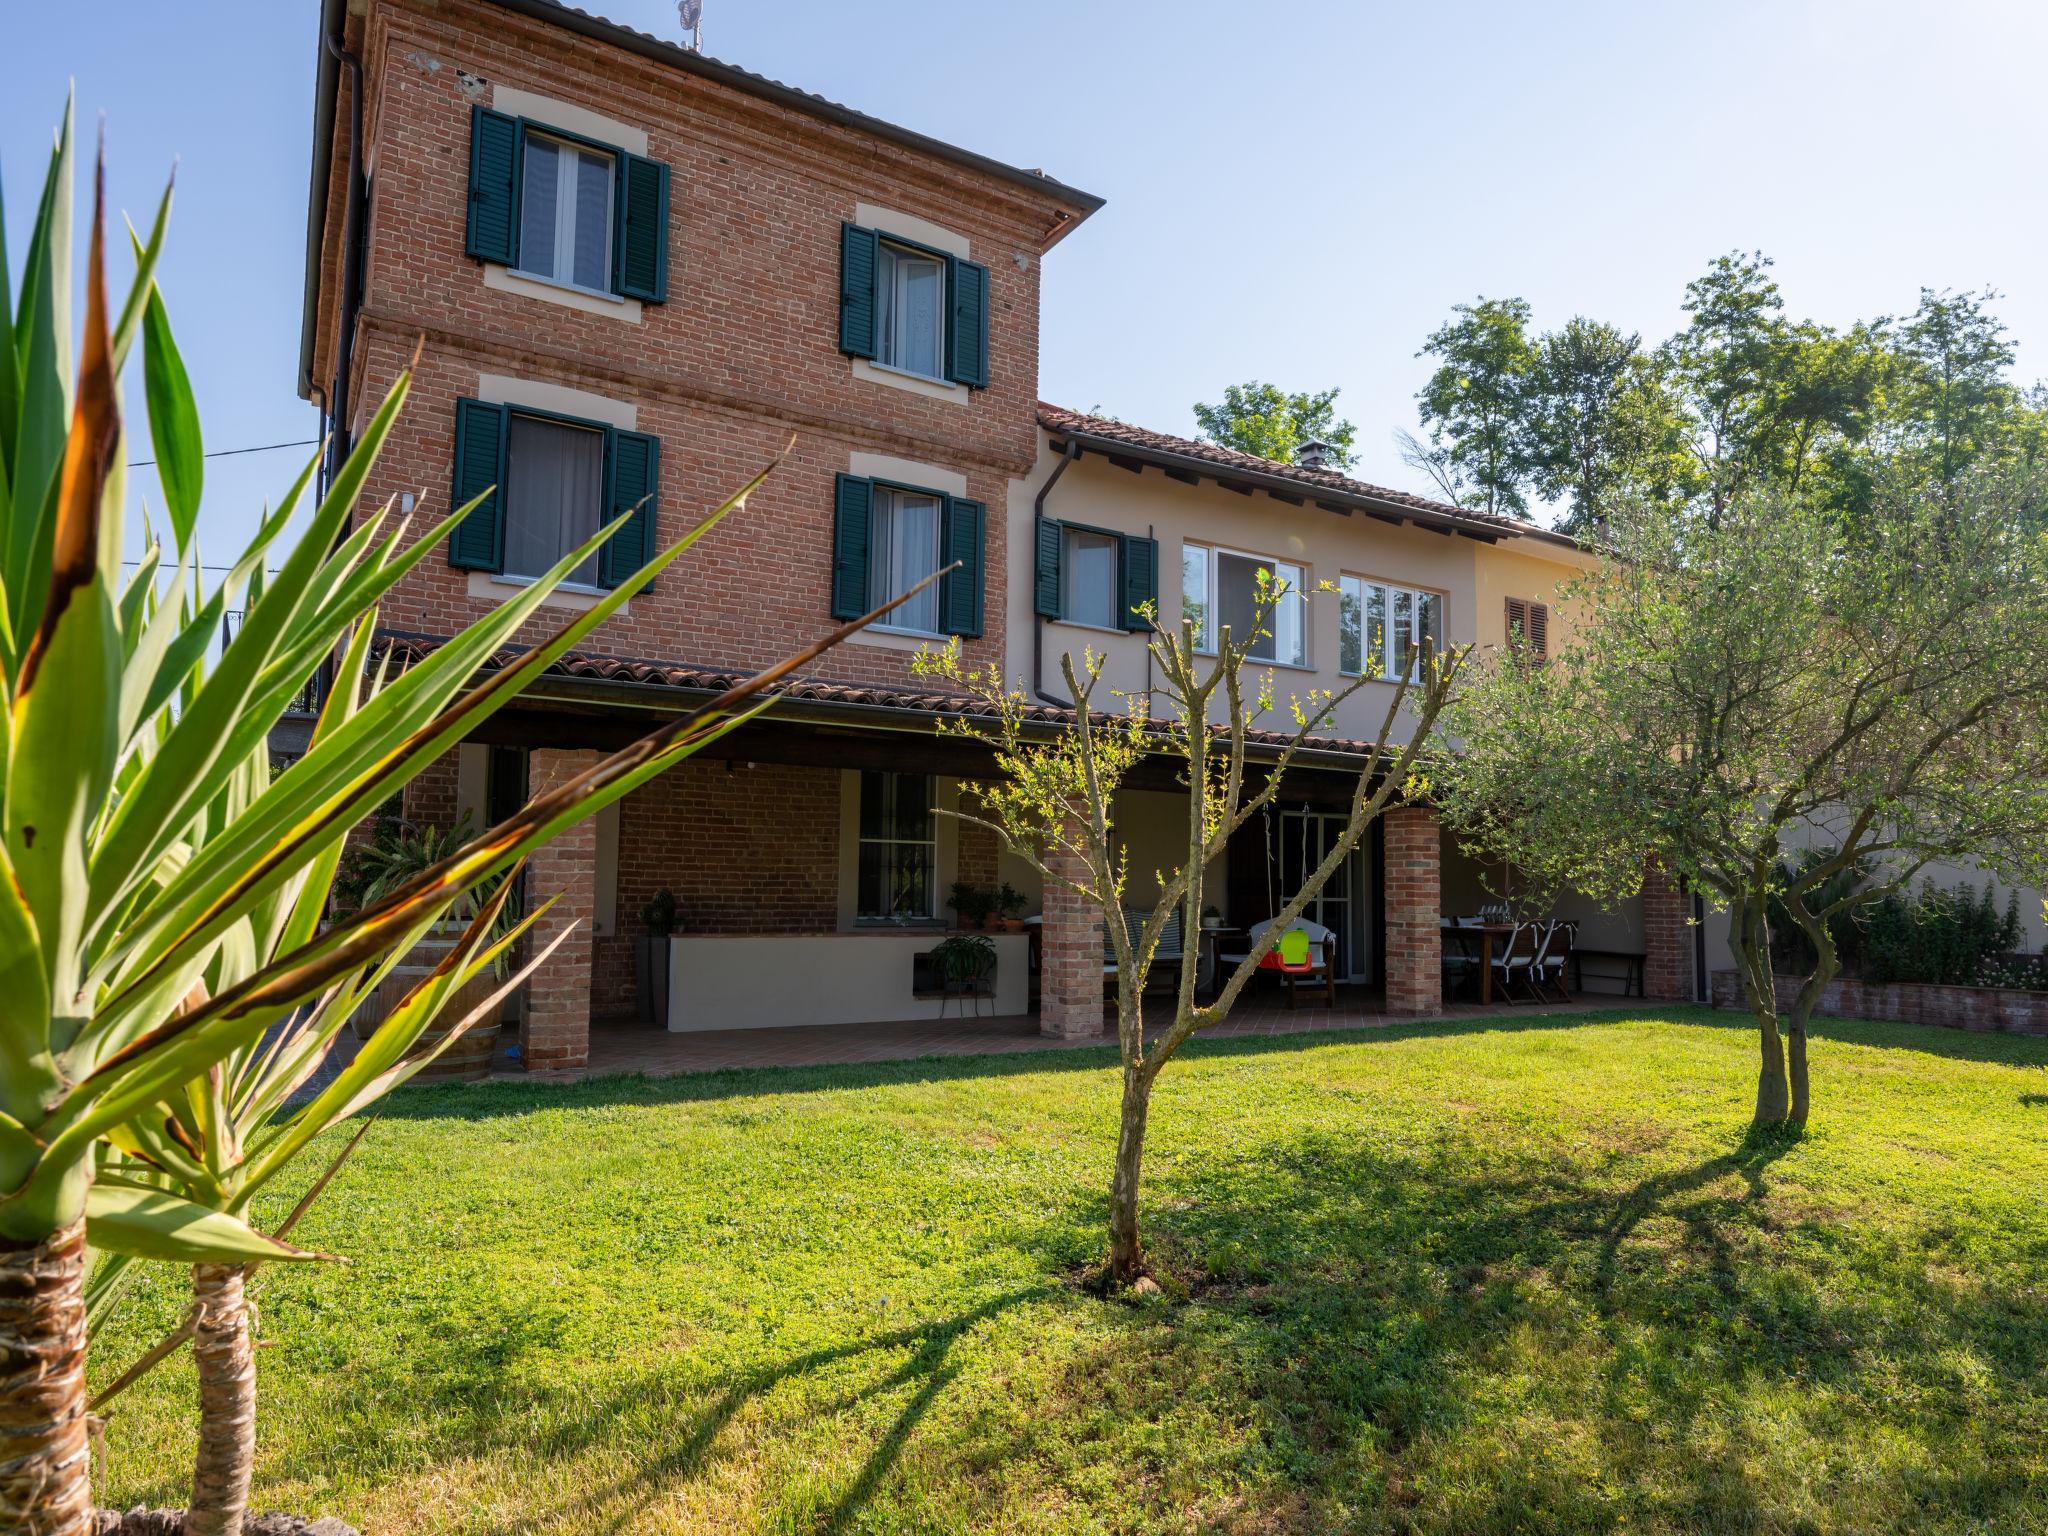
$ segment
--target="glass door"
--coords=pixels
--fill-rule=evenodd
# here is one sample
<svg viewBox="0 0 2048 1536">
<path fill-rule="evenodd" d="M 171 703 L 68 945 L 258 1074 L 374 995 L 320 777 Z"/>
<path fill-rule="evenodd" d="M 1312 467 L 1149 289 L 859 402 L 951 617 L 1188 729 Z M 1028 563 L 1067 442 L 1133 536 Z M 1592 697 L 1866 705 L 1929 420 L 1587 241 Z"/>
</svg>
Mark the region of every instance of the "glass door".
<svg viewBox="0 0 2048 1536">
<path fill-rule="evenodd" d="M 1336 976 L 1341 981 L 1369 980 L 1370 960 L 1365 934 L 1368 885 L 1364 869 L 1363 847 L 1346 859 L 1304 910 L 1303 917 L 1330 930 L 1336 937 Z M 1297 811 L 1282 813 L 1277 835 L 1278 903 L 1284 905 L 1341 840 L 1346 818 L 1330 813 Z"/>
</svg>

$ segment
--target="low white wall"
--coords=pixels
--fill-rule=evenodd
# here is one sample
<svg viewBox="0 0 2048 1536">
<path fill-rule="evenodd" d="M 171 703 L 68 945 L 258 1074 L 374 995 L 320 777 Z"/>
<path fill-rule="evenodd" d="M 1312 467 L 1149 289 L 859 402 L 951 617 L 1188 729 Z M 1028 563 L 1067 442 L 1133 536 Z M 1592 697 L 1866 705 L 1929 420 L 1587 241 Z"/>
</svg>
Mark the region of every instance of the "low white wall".
<svg viewBox="0 0 2048 1536">
<path fill-rule="evenodd" d="M 670 941 L 670 997 L 668 1029 L 683 1031 L 938 1019 L 943 1005 L 949 1017 L 960 1014 L 959 999 L 919 998 L 912 991 L 914 956 L 934 947 L 945 935 L 939 931 L 785 936 L 677 936 Z M 1021 934 L 989 934 L 997 950 L 993 1013 L 1016 1016 L 1028 1010 L 1028 937 Z M 970 998 L 968 1014 L 978 1005 Z"/>
</svg>

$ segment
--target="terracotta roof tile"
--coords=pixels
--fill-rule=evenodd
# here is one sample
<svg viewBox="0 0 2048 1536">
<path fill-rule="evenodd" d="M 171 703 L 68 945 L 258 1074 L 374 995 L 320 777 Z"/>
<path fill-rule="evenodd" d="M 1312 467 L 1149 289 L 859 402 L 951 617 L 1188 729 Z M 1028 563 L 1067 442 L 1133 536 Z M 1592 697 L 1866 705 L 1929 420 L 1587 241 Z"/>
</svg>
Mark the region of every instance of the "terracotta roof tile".
<svg viewBox="0 0 2048 1536">
<path fill-rule="evenodd" d="M 1319 491 L 1424 514 L 1433 519 L 1466 526 L 1491 534 L 1506 533 L 1569 544 L 1577 542 L 1534 523 L 1511 517 L 1481 512 L 1357 480 L 1336 471 L 1312 469 L 1284 461 L 1268 459 L 1203 441 L 1171 435 L 1104 417 L 1071 410 L 1040 401 L 1037 408 L 1040 425 L 1051 434 L 1072 433 L 1129 446 L 1136 452 L 1170 455 L 1215 466 L 1222 473 L 1232 470 L 1293 481 L 1309 492 Z"/>
<path fill-rule="evenodd" d="M 596 682 L 620 682 L 711 694 L 723 692 L 752 675 L 744 671 L 689 664 L 570 651 L 551 664 L 541 676 Z M 934 690 L 794 677 L 767 690 L 775 697 L 854 708 L 868 707 L 964 718 L 989 717 L 991 711 L 981 700 Z M 438 636 L 381 629 L 373 640 L 372 655 L 389 655 L 398 670 L 424 659 L 445 642 Z M 1312 737 L 1303 745 L 1316 752 L 1364 756 L 1372 750 L 1372 742 L 1340 737 Z M 1048 725 L 1070 724 L 1075 714 L 1070 708 L 1034 702 L 1025 713 L 1028 721 Z M 1292 738 L 1289 732 L 1254 729 L 1247 734 L 1247 745 L 1277 750 Z M 494 654 L 483 670 L 495 670 L 525 653 L 523 648 L 506 648 Z"/>
</svg>

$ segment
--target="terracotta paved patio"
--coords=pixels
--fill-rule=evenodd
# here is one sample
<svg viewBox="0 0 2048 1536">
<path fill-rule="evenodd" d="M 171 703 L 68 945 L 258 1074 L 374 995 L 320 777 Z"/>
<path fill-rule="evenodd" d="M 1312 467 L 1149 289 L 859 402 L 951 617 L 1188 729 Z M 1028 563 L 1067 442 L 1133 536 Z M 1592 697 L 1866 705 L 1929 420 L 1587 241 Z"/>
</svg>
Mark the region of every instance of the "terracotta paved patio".
<svg viewBox="0 0 2048 1536">
<path fill-rule="evenodd" d="M 799 1026 L 672 1033 L 644 1024 L 600 1025 L 592 1029 L 587 1076 L 639 1073 L 659 1077 L 745 1067 L 783 1067 L 914 1059 L 920 1057 L 1063 1050 L 1114 1045 L 1114 1017 L 1106 1012 L 1106 1035 L 1094 1039 L 1060 1040 L 1039 1035 L 1036 1015 L 822 1026 Z M 1203 1039 L 1273 1036 L 1314 1031 L 1375 1028 L 1396 1022 L 1382 1013 L 1377 990 L 1339 987 L 1339 1006 L 1287 1008 L 1278 997 L 1241 1002 L 1227 1023 L 1202 1033 Z M 1610 995 L 1584 995 L 1565 1005 L 1448 1004 L 1434 1017 L 1452 1020 L 1611 1009 L 1631 1001 Z"/>
</svg>

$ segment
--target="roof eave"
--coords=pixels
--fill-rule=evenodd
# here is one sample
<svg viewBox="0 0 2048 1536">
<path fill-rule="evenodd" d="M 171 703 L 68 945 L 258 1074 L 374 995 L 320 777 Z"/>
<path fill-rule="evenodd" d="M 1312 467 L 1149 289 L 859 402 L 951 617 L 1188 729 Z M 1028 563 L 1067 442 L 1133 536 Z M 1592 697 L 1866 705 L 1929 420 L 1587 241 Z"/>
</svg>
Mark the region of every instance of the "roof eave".
<svg viewBox="0 0 2048 1536">
<path fill-rule="evenodd" d="M 318 66 L 307 220 L 306 260 L 302 299 L 302 325 L 297 387 L 300 398 L 310 400 L 315 386 L 312 376 L 319 308 L 319 286 L 326 207 L 326 192 L 330 177 L 334 118 L 338 94 L 339 64 L 327 47 L 327 39 L 334 35 L 346 0 L 322 0 L 317 51 Z"/>
<path fill-rule="evenodd" d="M 1076 427 L 1045 424 L 1042 429 L 1056 442 L 1071 439 L 1086 449 L 1108 456 L 1120 456 L 1221 481 L 1237 481 L 1290 499 L 1333 503 L 1485 542 L 1495 542 L 1504 538 L 1531 538 L 1576 550 L 1583 547 L 1572 536 L 1536 526 L 1510 527 L 1416 507 L 1412 503 L 1336 488 L 1252 468 L 1221 464 L 1198 455 L 1183 454 Z"/>
</svg>

